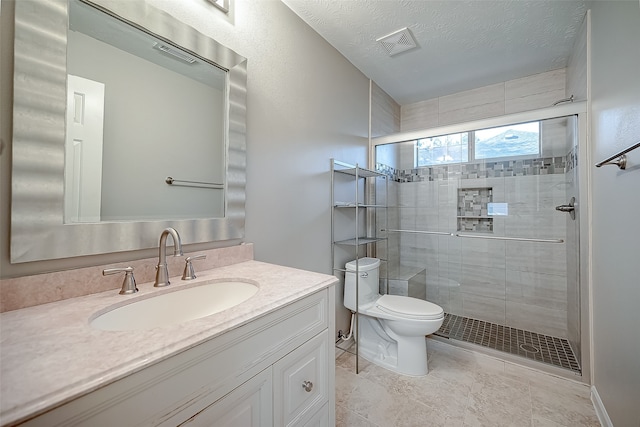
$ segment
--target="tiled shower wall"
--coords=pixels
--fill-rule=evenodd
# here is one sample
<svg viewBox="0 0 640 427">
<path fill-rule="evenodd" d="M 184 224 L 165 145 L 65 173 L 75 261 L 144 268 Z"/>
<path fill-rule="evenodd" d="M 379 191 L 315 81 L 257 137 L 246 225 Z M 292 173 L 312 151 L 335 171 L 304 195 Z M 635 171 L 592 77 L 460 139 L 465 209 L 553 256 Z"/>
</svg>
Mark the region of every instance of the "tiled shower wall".
<svg viewBox="0 0 640 427">
<path fill-rule="evenodd" d="M 565 89 L 566 83 L 566 69 L 563 68 L 495 84 L 423 101 L 401 106 L 401 117 L 400 126 L 402 132 L 431 128 L 508 114 L 548 107 L 557 101 L 566 97 Z M 582 100 L 581 94 L 577 94 L 577 100 Z"/>
<path fill-rule="evenodd" d="M 580 230 L 581 212 L 579 208 L 574 212 L 576 213 L 575 220 L 566 214 L 566 222 L 567 236 L 566 241 L 567 271 L 567 339 L 571 344 L 579 360 L 582 360 L 581 350 L 581 321 L 580 272 Z M 571 197 L 576 197 L 580 206 L 578 170 L 578 139 L 575 133 L 576 126 L 567 126 L 567 138 L 571 141 L 575 141 L 575 145 L 572 151 L 573 155 L 573 167 L 567 169 L 565 176 L 565 180 L 567 184 L 567 203 Z"/>
<path fill-rule="evenodd" d="M 567 337 L 567 309 L 566 250 L 564 244 L 472 239 L 441 235 L 401 234 L 399 246 L 401 264 L 426 269 L 427 299 L 442 306 L 447 312 L 555 336 Z M 566 239 L 566 218 L 554 210 L 555 206 L 566 202 L 565 174 L 559 174 L 488 178 L 450 178 L 434 181 L 409 182 L 399 185 L 398 214 L 400 229 L 450 232 L 457 232 L 457 197 L 459 188 L 491 187 L 495 201 L 509 203 L 509 217 L 494 217 L 492 234 L 527 238 Z"/>
<path fill-rule="evenodd" d="M 580 257 L 586 262 L 585 254 L 580 255 L 580 248 L 584 243 L 580 243 L 579 232 L 580 221 L 587 221 L 586 216 L 582 216 L 580 209 L 577 209 L 577 221 L 567 220 L 567 243 L 568 277 L 567 285 L 568 311 L 568 338 L 579 360 L 583 361 L 583 366 L 588 364 L 588 355 L 582 355 L 584 341 L 588 346 L 588 340 L 582 340 L 581 309 L 581 281 L 586 281 L 586 277 L 581 279 L 580 272 L 586 273 L 586 265 L 580 265 Z M 586 100 L 588 88 L 587 79 L 588 34 L 587 30 L 588 12 L 581 26 L 568 63 L 566 73 L 566 94 L 573 94 L 577 100 Z M 568 197 L 574 196 L 579 199 L 578 160 L 577 155 L 573 157 L 575 166 L 567 174 L 567 181 L 569 185 L 569 192 Z M 568 127 L 568 139 L 577 142 L 577 138 L 572 134 L 573 128 Z M 578 150 L 576 145 L 573 152 L 577 154 Z M 586 200 L 582 200 L 583 203 L 586 207 Z"/>
<path fill-rule="evenodd" d="M 480 235 L 565 240 L 562 244 L 522 241 L 509 241 L 463 238 L 454 236 L 405 233 L 390 234 L 389 259 L 391 268 L 406 266 L 426 270 L 426 298 L 442 306 L 447 312 L 553 336 L 568 338 L 567 274 L 568 254 L 575 253 L 567 239 L 568 215 L 555 210 L 555 206 L 566 203 L 573 187 L 571 178 L 576 162 L 576 151 L 567 142 L 567 134 L 573 120 L 557 119 L 543 123 L 543 153 L 557 154 L 563 149 L 566 155 L 526 160 L 509 160 L 471 164 L 459 164 L 409 169 L 382 168 L 392 179 L 388 227 L 403 230 L 474 233 Z M 508 215 L 488 217 L 482 207 L 489 201 L 508 204 Z M 490 227 L 480 226 L 475 230 L 470 230 L 469 214 L 474 212 L 472 204 L 480 204 L 479 216 L 490 219 Z"/>
</svg>

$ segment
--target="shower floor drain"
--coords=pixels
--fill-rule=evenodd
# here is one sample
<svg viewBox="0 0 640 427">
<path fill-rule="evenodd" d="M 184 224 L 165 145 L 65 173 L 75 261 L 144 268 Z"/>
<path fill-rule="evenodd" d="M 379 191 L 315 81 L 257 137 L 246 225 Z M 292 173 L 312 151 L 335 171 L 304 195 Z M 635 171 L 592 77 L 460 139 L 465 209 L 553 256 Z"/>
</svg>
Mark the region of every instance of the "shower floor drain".
<svg viewBox="0 0 640 427">
<path fill-rule="evenodd" d="M 467 342 L 479 345 L 566 369 L 576 372 L 581 374 L 581 368 L 569 343 L 566 339 L 544 335 L 529 331 L 446 313 L 442 327 L 437 331 L 436 335 Z"/>
<path fill-rule="evenodd" d="M 536 347 L 532 345 L 528 344 L 520 344 L 519 348 L 520 347 L 523 350 L 530 353 L 538 353 L 540 350 Z"/>
</svg>

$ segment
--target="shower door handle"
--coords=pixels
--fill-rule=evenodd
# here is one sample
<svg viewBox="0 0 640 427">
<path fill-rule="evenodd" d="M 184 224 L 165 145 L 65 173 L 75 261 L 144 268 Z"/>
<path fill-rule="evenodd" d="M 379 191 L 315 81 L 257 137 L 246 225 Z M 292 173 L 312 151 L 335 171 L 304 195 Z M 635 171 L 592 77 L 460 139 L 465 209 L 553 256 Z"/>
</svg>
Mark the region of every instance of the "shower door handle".
<svg viewBox="0 0 640 427">
<path fill-rule="evenodd" d="M 572 197 L 569 203 L 565 205 L 559 205 L 554 208 L 558 211 L 569 213 L 572 219 L 575 219 L 575 197 Z"/>
</svg>

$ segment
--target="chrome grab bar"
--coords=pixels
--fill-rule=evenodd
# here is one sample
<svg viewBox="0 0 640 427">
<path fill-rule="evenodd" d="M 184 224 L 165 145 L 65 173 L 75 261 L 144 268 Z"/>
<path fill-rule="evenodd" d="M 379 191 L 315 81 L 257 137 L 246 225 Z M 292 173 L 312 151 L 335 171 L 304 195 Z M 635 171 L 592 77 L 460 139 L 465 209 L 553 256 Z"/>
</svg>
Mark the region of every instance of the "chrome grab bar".
<svg viewBox="0 0 640 427">
<path fill-rule="evenodd" d="M 627 161 L 626 154 L 627 153 L 640 147 L 640 142 L 639 142 L 616 154 L 600 162 L 595 165 L 596 167 L 600 167 L 604 165 L 616 165 L 622 170 L 626 169 L 626 165 Z M 616 161 L 612 161 L 616 159 Z"/>
<path fill-rule="evenodd" d="M 185 180 L 181 180 L 175 179 L 170 176 L 165 179 L 165 182 L 169 185 L 182 186 L 203 188 L 218 189 L 224 189 L 224 184 L 206 182 Z"/>
<path fill-rule="evenodd" d="M 539 242 L 548 243 L 562 243 L 565 241 L 562 239 L 546 239 L 528 238 L 514 237 L 494 236 L 472 235 L 455 233 L 456 237 L 468 238 L 487 239 L 496 240 L 519 241 Z"/>
<path fill-rule="evenodd" d="M 381 229 L 380 231 L 385 232 L 383 231 L 390 232 L 396 232 L 409 233 L 420 234 L 441 235 L 454 236 L 454 234 L 452 233 L 447 232 L 429 231 L 409 230 L 395 229 Z"/>
<path fill-rule="evenodd" d="M 453 233 L 433 231 L 407 230 L 397 229 L 381 229 L 380 231 L 409 233 L 420 234 L 441 235 L 445 235 L 453 237 L 469 238 L 484 239 L 497 240 L 520 241 L 551 243 L 564 243 L 564 239 L 544 239 L 530 238 L 516 237 L 496 236 L 468 234 Z"/>
</svg>

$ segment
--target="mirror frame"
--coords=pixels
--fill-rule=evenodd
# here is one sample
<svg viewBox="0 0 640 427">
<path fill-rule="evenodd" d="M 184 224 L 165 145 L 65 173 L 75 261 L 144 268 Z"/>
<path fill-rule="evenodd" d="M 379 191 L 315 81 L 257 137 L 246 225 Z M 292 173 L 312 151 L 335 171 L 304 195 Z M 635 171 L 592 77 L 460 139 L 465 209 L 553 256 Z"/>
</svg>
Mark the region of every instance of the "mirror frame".
<svg viewBox="0 0 640 427">
<path fill-rule="evenodd" d="M 13 122 L 11 229 L 11 263 L 16 263 L 138 250 L 157 247 L 161 230 L 172 226 L 180 233 L 183 244 L 230 240 L 244 238 L 246 169 L 246 59 L 161 10 L 142 1 L 80 0 L 114 17 L 160 37 L 198 57 L 227 70 L 225 121 L 226 132 L 225 217 L 183 220 L 142 221 L 65 224 L 63 214 L 66 93 L 66 55 L 69 8 L 67 0 L 16 1 L 15 10 L 14 101 Z"/>
</svg>

